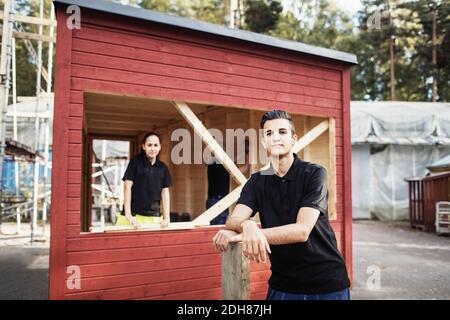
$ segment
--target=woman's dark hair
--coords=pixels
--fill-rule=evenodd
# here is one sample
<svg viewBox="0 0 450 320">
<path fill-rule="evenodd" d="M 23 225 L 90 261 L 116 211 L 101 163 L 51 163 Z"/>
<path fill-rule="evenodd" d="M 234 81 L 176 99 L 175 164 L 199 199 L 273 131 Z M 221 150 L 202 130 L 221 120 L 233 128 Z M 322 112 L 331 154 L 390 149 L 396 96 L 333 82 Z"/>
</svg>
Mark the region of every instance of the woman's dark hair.
<svg viewBox="0 0 450 320">
<path fill-rule="evenodd" d="M 149 132 L 145 134 L 142 140 L 142 144 L 145 144 L 147 138 L 151 136 L 156 136 L 159 140 L 161 144 L 161 139 L 159 135 L 160 134 L 155 133 L 157 132 L 151 131 L 153 132 Z"/>
<path fill-rule="evenodd" d="M 295 133 L 295 127 L 292 118 L 289 114 L 289 113 L 283 110 L 273 110 L 265 113 L 262 118 L 260 123 L 261 129 L 263 129 L 266 122 L 270 120 L 280 119 L 284 119 L 288 120 L 291 128 L 292 133 Z"/>
</svg>

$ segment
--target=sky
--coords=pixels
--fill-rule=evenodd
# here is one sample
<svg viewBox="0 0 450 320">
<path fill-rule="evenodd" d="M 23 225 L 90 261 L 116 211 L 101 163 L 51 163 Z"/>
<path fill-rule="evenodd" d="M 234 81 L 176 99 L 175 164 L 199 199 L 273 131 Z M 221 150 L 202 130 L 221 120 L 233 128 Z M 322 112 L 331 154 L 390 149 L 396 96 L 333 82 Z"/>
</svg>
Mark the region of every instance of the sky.
<svg viewBox="0 0 450 320">
<path fill-rule="evenodd" d="M 341 9 L 348 11 L 351 14 L 355 14 L 362 6 L 360 0 L 330 0 L 328 1 L 336 3 Z M 297 0 L 282 0 L 283 7 L 285 7 L 289 6 L 292 2 Z"/>
<path fill-rule="evenodd" d="M 354 13 L 355 15 L 357 11 L 362 8 L 362 6 L 360 0 L 331 0 L 329 1 L 335 2 L 338 6 L 344 10 L 346 10 L 353 15 Z"/>
</svg>

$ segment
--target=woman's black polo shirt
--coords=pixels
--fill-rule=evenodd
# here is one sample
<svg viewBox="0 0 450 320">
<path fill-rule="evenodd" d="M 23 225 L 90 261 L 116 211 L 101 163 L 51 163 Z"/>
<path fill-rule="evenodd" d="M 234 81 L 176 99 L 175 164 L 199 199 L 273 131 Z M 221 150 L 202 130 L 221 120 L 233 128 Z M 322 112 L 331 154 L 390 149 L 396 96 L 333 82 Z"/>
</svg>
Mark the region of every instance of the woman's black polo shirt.
<svg viewBox="0 0 450 320">
<path fill-rule="evenodd" d="M 253 210 L 252 216 L 259 212 L 262 228 L 269 228 L 296 223 L 298 212 L 301 207 L 310 207 L 320 210 L 320 215 L 309 237 L 307 242 L 282 245 L 271 245 L 271 252 L 270 257 L 272 274 L 269 280 L 269 285 L 273 288 L 285 292 L 311 294 L 330 293 L 348 288 L 350 284 L 344 260 L 338 250 L 335 235 L 329 223 L 328 216 L 328 195 L 326 170 L 319 165 L 300 160 L 294 153 L 294 161 L 285 176 L 280 177 L 275 174 L 272 167 L 264 171 L 253 174 L 242 190 L 238 203 L 246 205 Z"/>
<path fill-rule="evenodd" d="M 163 188 L 172 186 L 172 178 L 166 164 L 158 159 L 152 166 L 145 154 L 141 152 L 129 162 L 127 169 L 122 179 L 123 181 L 128 180 L 133 181 L 132 191 L 131 208 L 132 215 L 138 214 L 143 215 L 155 215 L 155 213 L 159 213 L 159 202 L 161 199 L 161 193 Z"/>
</svg>

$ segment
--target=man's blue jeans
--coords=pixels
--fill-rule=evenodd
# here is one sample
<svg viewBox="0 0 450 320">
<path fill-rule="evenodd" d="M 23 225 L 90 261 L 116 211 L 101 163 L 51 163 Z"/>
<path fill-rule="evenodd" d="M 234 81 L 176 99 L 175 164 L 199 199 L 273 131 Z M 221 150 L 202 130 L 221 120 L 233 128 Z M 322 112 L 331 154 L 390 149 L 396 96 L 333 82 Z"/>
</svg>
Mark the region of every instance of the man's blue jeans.
<svg viewBox="0 0 450 320">
<path fill-rule="evenodd" d="M 229 210 L 227 209 L 224 211 L 212 220 L 211 220 L 210 224 L 213 225 L 220 225 L 225 224 L 229 213 Z M 208 209 L 223 198 L 223 196 L 208 196 L 208 198 L 206 202 L 206 209 Z"/>
<path fill-rule="evenodd" d="M 322 294 L 299 294 L 283 292 L 278 290 L 273 289 L 269 287 L 266 300 L 350 300 L 350 292 L 349 288 L 339 291 L 330 293 Z"/>
</svg>

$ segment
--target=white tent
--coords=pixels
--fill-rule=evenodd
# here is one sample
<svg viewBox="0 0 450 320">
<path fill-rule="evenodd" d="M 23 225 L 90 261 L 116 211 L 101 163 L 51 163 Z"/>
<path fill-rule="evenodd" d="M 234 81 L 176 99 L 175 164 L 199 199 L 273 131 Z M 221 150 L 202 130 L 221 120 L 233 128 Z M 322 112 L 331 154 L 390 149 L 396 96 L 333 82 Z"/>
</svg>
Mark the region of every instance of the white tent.
<svg viewBox="0 0 450 320">
<path fill-rule="evenodd" d="M 381 220 L 403 220 L 408 218 L 408 187 L 403 178 L 414 176 L 422 177 L 429 171 L 425 168 L 432 163 L 450 154 L 450 103 L 404 102 L 367 102 L 353 101 L 351 105 L 352 155 L 353 218 L 370 218 L 375 217 Z"/>
<path fill-rule="evenodd" d="M 22 102 L 16 103 L 15 112 L 17 119 L 17 141 L 34 149 L 35 141 L 35 130 L 36 108 L 36 97 L 31 97 Z M 40 98 L 38 107 L 37 114 L 41 122 L 45 119 L 50 119 L 49 124 L 49 146 L 52 146 L 53 108 L 53 97 L 47 98 Z M 13 138 L 13 125 L 14 107 L 12 104 L 7 106 L 7 115 L 6 119 L 7 123 L 6 128 L 6 138 Z M 39 130 L 38 138 L 39 146 L 43 148 L 45 141 L 45 132 L 44 127 L 41 123 Z"/>
</svg>

